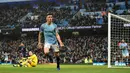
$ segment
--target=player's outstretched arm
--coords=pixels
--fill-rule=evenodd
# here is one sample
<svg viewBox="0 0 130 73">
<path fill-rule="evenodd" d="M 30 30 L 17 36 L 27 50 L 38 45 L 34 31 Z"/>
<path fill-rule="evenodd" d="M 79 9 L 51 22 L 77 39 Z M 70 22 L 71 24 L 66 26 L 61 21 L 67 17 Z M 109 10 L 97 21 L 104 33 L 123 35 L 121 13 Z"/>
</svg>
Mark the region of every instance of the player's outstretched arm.
<svg viewBox="0 0 130 73">
<path fill-rule="evenodd" d="M 61 47 L 65 46 L 64 45 L 61 39 L 59 34 L 57 33 L 56 32 L 56 37 Z"/>
<path fill-rule="evenodd" d="M 119 50 L 124 50 L 126 48 L 123 46 L 118 47 L 121 49 Z"/>
<path fill-rule="evenodd" d="M 41 32 L 39 32 L 38 39 L 38 48 L 42 48 L 41 41 Z"/>
</svg>

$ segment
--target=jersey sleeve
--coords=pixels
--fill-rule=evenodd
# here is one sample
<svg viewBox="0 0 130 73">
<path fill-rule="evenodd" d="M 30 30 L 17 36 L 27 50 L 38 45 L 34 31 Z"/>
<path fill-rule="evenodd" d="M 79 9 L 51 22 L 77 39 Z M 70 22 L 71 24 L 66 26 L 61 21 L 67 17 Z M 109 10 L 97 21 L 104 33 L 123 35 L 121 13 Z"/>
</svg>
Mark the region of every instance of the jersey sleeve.
<svg viewBox="0 0 130 73">
<path fill-rule="evenodd" d="M 126 42 L 126 48 L 129 48 L 128 44 Z"/>
<path fill-rule="evenodd" d="M 55 33 L 59 33 L 59 31 L 56 24 L 55 25 Z"/>
<path fill-rule="evenodd" d="M 121 49 L 123 49 L 123 46 L 121 42 L 119 45 L 120 50 Z"/>
<path fill-rule="evenodd" d="M 43 32 L 44 30 L 44 25 L 43 23 L 40 27 L 40 32 Z"/>
<path fill-rule="evenodd" d="M 127 43 L 123 44 L 121 43 L 119 47 L 121 48 L 119 49 L 127 49 L 128 48 L 128 44 Z"/>
<path fill-rule="evenodd" d="M 32 62 L 37 63 L 37 56 L 35 55 L 34 54 Z"/>
<path fill-rule="evenodd" d="M 27 58 L 33 61 L 35 61 L 37 57 L 36 56 L 35 54 Z"/>
<path fill-rule="evenodd" d="M 119 43 L 119 48 L 122 49 L 121 43 L 120 45 Z"/>
</svg>

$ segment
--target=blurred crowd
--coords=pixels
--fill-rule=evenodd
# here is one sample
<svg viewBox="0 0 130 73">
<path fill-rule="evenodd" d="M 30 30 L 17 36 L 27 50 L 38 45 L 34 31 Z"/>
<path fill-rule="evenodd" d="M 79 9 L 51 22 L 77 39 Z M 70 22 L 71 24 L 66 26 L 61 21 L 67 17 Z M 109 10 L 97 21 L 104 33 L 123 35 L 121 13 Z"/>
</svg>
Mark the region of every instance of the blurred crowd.
<svg viewBox="0 0 130 73">
<path fill-rule="evenodd" d="M 0 14 L 0 26 L 6 26 L 11 25 L 9 26 L 16 25 L 18 24 L 18 20 L 24 16 L 28 13 L 26 8 L 12 7 L 10 8 L 6 7 L 2 8 L 4 7 L 0 7 L 0 11 L 1 9 Z"/>
<path fill-rule="evenodd" d="M 122 5 L 115 5 L 115 3 L 105 4 L 107 3 L 102 0 L 100 0 L 101 2 L 93 0 L 86 0 L 88 1 L 82 4 L 84 5 L 79 5 L 79 1 L 77 0 L 76 3 L 70 2 L 70 5 L 74 6 L 74 8 L 67 6 L 67 4 L 65 4 L 62 6 L 59 5 L 54 2 L 50 2 L 40 3 L 40 1 L 38 5 L 38 3 L 30 4 L 25 4 L 18 6 L 19 5 L 13 6 L 11 5 L 7 6 L 6 4 L 1 7 L 0 8 L 0 24 L 1 26 L 12 25 L 10 26 L 14 25 L 21 24 L 22 27 L 25 28 L 38 27 L 43 23 L 45 22 L 45 17 L 48 12 L 51 12 L 54 16 L 55 17 L 54 22 L 59 26 L 83 26 L 90 25 L 103 24 L 107 24 L 107 13 L 110 12 L 117 14 L 119 13 L 122 14 L 130 14 L 129 6 Z M 93 14 L 84 14 L 78 17 L 73 18 L 80 9 L 85 9 L 85 12 L 93 12 Z M 125 11 L 117 11 L 121 9 Z M 95 13 L 97 12 L 103 12 L 101 13 Z"/>
<path fill-rule="evenodd" d="M 92 25 L 103 24 L 107 24 L 108 17 L 106 13 L 111 12 L 115 14 L 123 14 L 125 15 L 130 14 L 130 11 L 129 6 L 125 6 L 115 5 L 115 2 L 108 4 L 105 3 L 107 2 L 103 2 L 104 0 L 100 3 L 101 0 L 100 1 L 94 0 L 88 0 L 82 5 L 79 4 L 78 1 L 73 3 L 71 2 L 70 1 L 70 5 L 74 6 L 74 9 L 64 4 L 65 5 L 61 5 L 61 6 L 54 3 L 49 2 L 41 3 L 27 4 L 13 6 L 13 5 L 0 4 L 0 27 L 2 26 L 6 26 L 11 27 L 16 25 L 19 24 L 23 27 L 21 28 L 35 28 L 40 27 L 41 24 L 45 22 L 46 19 L 45 18 L 47 13 L 50 12 L 54 15 L 54 22 L 59 26 L 83 26 Z M 61 53 L 61 57 L 62 63 L 78 63 L 79 61 L 81 62 L 86 58 L 90 58 L 94 61 L 92 62 L 107 62 L 107 38 L 103 36 L 96 35 L 94 36 L 74 36 L 67 38 L 66 37 L 63 41 L 68 48 L 70 48 L 70 51 Z M 32 50 L 36 53 L 37 57 L 38 55 L 39 63 L 43 63 L 47 62 L 47 60 L 44 56 L 43 52 L 41 52 L 41 50 L 37 48 L 37 38 L 35 37 L 24 37 L 26 38 L 22 38 L 14 39 L 4 38 L 0 40 L 0 60 L 1 62 L 5 61 L 5 57 L 7 58 L 8 56 L 8 61 L 14 62 L 18 59 L 20 59 L 23 55 L 22 51 L 19 47 L 22 42 L 25 48 L 24 49 L 26 55 L 24 56 L 27 56 L 27 52 L 28 50 Z M 79 15 L 78 13 L 82 8 L 86 10 L 83 12 L 87 14 L 82 14 L 82 11 Z M 115 58 L 111 59 L 114 60 L 114 59 Z M 123 0 L 118 0 L 121 1 Z"/>
<path fill-rule="evenodd" d="M 96 13 L 93 15 L 84 15 L 79 17 L 75 17 L 75 19 L 71 19 L 69 23 L 70 23 L 71 26 L 89 26 L 93 24 L 94 25 L 101 24 L 99 25 L 106 24 L 107 24 L 107 19 L 108 21 L 107 15 L 101 16 L 101 17 L 97 14 Z"/>
<path fill-rule="evenodd" d="M 69 21 L 70 17 L 71 19 L 73 15 L 73 13 L 72 13 L 70 8 L 62 8 L 58 9 L 52 8 L 48 8 L 45 12 L 44 10 L 40 10 L 40 8 L 36 10 L 39 12 L 34 12 L 31 17 L 28 17 L 24 20 L 26 21 L 23 21 L 21 25 L 23 26 L 21 27 L 27 28 L 36 27 L 40 27 L 41 24 L 46 22 L 46 14 L 48 13 L 52 13 L 54 16 L 54 22 L 59 26 L 63 25 L 64 26 L 69 24 L 64 22 L 67 21 L 65 22 Z"/>
<path fill-rule="evenodd" d="M 102 36 L 73 36 L 74 37 L 66 38 L 63 40 L 64 43 L 70 50 L 66 52 L 61 52 L 61 59 L 62 63 L 78 63 L 79 60 L 83 60 L 80 63 L 86 58 L 90 58 L 94 61 L 92 62 L 106 62 L 107 60 L 107 38 Z M 0 60 L 1 62 L 5 62 L 5 59 L 8 55 L 8 61 L 12 61 L 10 62 L 15 63 L 16 60 L 21 59 L 22 56 L 23 58 L 23 53 L 20 51 L 24 51 L 25 55 L 26 53 L 25 58 L 28 54 L 27 55 L 27 51 L 32 50 L 33 50 L 38 57 L 39 61 L 39 63 L 46 63 L 47 61 L 47 60 L 44 56 L 43 52 L 39 49 L 37 47 L 37 39 L 33 37 L 25 37 L 27 38 L 22 38 L 15 40 L 8 39 L 4 39 L 0 41 Z M 22 49 L 20 48 L 21 42 L 25 48 Z"/>
<path fill-rule="evenodd" d="M 78 63 L 78 61 L 82 59 L 81 63 L 82 61 L 83 63 L 84 58 L 88 58 L 93 60 L 93 62 L 106 62 L 107 60 L 107 38 L 103 36 L 80 36 L 82 37 L 76 36 L 76 37 L 75 36 L 68 38 L 64 40 L 65 44 L 66 46 L 67 44 L 67 47 L 71 49 L 71 52 L 68 52 L 64 53 L 65 57 L 63 58 L 67 60 L 64 62 L 74 63 Z"/>
<path fill-rule="evenodd" d="M 106 3 L 99 3 L 101 4 L 97 3 L 87 3 L 85 4 L 84 4 L 86 11 L 89 12 L 102 11 L 106 11 L 107 7 Z"/>
<path fill-rule="evenodd" d="M 83 7 L 77 7 L 73 9 L 70 7 L 64 7 L 64 6 L 59 8 L 55 8 L 53 7 L 58 6 L 54 3 L 49 2 L 45 3 L 37 4 L 32 5 L 30 4 L 18 6 L 17 5 L 15 6 L 8 6 L 6 5 L 0 8 L 1 9 L 0 14 L 0 24 L 1 26 L 8 25 L 12 25 L 21 24 L 21 26 L 25 28 L 32 27 L 38 27 L 43 23 L 45 22 L 45 17 L 48 12 L 52 12 L 53 15 L 54 13 L 55 20 L 54 18 L 55 23 L 57 23 L 60 27 L 63 23 L 63 26 L 67 26 L 69 24 L 71 26 L 84 26 L 88 25 L 103 24 L 107 23 L 107 12 L 109 11 L 114 12 L 119 8 L 116 8 L 116 6 L 109 4 L 109 5 L 104 2 L 99 3 L 93 0 L 92 1 L 90 0 L 91 1 L 87 0 L 89 1 L 86 3 L 84 3 Z M 81 9 L 79 8 L 83 8 L 86 9 L 86 12 L 94 12 L 94 14 L 82 15 L 79 17 L 75 17 L 73 20 L 72 17 L 75 16 L 76 12 L 77 12 Z M 95 13 L 99 11 L 106 11 L 105 15 Z M 77 5 L 78 4 L 74 4 L 73 6 Z M 127 14 L 126 10 L 125 13 Z M 28 14 L 31 13 L 30 15 Z"/>
</svg>

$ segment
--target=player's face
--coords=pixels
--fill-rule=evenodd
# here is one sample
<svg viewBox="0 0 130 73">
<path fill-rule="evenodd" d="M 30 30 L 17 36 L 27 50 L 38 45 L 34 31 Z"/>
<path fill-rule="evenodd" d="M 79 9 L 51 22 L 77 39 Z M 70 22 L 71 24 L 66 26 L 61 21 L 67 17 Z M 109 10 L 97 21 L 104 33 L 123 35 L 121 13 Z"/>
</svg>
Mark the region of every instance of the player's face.
<svg viewBox="0 0 130 73">
<path fill-rule="evenodd" d="M 31 50 L 30 52 L 29 50 L 29 56 L 33 55 L 32 54 Z"/>
<path fill-rule="evenodd" d="M 126 41 L 122 40 L 122 44 L 123 43 Z"/>
<path fill-rule="evenodd" d="M 52 22 L 53 20 L 53 16 L 52 15 L 48 15 L 46 18 L 47 22 Z"/>
<path fill-rule="evenodd" d="M 24 46 L 24 44 L 22 43 L 19 45 Z"/>
</svg>

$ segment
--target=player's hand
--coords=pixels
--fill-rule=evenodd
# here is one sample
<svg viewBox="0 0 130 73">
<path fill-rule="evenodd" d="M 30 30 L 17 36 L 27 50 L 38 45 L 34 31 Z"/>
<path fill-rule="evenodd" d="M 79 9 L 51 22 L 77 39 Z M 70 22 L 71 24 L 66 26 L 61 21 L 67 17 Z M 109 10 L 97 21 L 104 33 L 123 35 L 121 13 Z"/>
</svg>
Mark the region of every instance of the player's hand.
<svg viewBox="0 0 130 73">
<path fill-rule="evenodd" d="M 60 47 L 64 47 L 64 44 L 62 43 L 60 43 Z"/>
<path fill-rule="evenodd" d="M 27 62 L 31 64 L 33 62 L 31 60 L 27 60 L 29 61 Z"/>
<path fill-rule="evenodd" d="M 41 49 L 42 49 L 42 44 L 40 43 L 38 43 L 38 48 Z"/>
</svg>

